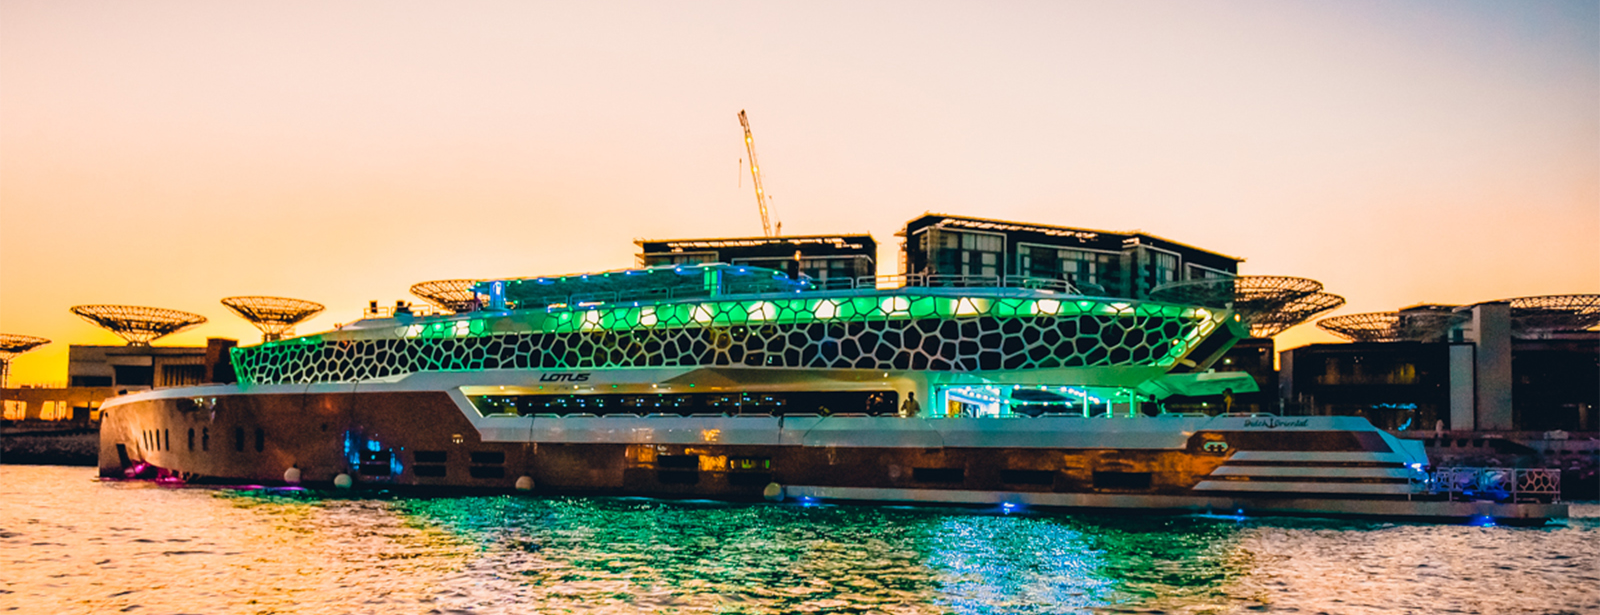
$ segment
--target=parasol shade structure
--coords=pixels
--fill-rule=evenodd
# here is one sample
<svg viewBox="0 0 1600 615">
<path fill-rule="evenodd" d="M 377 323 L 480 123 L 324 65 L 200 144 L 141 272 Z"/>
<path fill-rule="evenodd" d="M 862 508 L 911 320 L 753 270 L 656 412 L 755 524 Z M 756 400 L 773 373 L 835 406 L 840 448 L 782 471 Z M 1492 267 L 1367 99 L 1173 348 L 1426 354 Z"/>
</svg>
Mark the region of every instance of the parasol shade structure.
<svg viewBox="0 0 1600 615">
<path fill-rule="evenodd" d="M 410 293 L 452 313 L 465 313 L 477 310 L 481 304 L 473 286 L 483 280 L 471 279 L 453 279 L 423 282 L 410 286 Z"/>
<path fill-rule="evenodd" d="M 1159 286 L 1150 293 L 1151 299 L 1164 302 L 1220 308 L 1232 308 L 1249 328 L 1252 337 L 1270 338 L 1317 315 L 1342 306 L 1345 302 L 1343 297 L 1323 292 L 1323 285 L 1317 281 L 1300 277 L 1251 275 L 1180 281 Z"/>
<path fill-rule="evenodd" d="M 240 296 L 224 298 L 220 301 L 228 309 L 251 323 L 263 333 L 263 341 L 275 341 L 291 335 L 295 325 L 323 311 L 325 306 L 318 303 L 298 299 L 263 296 Z"/>
<path fill-rule="evenodd" d="M 92 323 L 108 330 L 135 346 L 149 345 L 154 340 L 206 322 L 206 318 L 197 314 L 170 309 L 122 305 L 83 305 L 70 308 L 71 312 Z"/>
</svg>

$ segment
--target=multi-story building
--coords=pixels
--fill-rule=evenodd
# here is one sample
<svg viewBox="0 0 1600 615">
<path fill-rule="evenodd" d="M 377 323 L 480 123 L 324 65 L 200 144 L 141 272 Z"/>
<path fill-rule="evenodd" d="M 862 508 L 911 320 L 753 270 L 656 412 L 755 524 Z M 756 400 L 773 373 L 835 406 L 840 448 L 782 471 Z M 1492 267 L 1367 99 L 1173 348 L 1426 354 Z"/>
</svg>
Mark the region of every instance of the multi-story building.
<svg viewBox="0 0 1600 615">
<path fill-rule="evenodd" d="M 993 279 L 1004 279 L 1009 286 L 1063 280 L 1084 294 L 1145 299 L 1153 289 L 1164 284 L 1195 279 L 1235 276 L 1241 259 L 1139 232 L 1122 233 L 936 214 L 928 214 L 909 221 L 899 235 L 903 237 L 904 273 L 936 278 L 947 284 L 984 284 Z"/>
<path fill-rule="evenodd" d="M 876 275 L 877 244 L 869 234 L 855 235 L 826 235 L 666 240 L 639 240 L 634 243 L 641 249 L 636 259 L 640 266 L 649 266 L 721 262 L 730 264 L 757 266 L 785 271 L 795 278 L 807 276 L 823 287 L 852 284 L 855 279 Z"/>
</svg>

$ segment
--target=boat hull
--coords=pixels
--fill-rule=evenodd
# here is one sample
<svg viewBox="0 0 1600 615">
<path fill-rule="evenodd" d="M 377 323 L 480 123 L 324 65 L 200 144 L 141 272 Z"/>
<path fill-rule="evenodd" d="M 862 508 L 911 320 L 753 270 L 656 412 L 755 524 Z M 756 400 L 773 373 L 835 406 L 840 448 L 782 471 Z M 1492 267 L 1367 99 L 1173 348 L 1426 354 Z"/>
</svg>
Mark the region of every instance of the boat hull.
<svg viewBox="0 0 1600 615">
<path fill-rule="evenodd" d="M 853 416 L 481 416 L 457 389 L 421 390 L 364 385 L 335 391 L 304 387 L 248 391 L 232 385 L 158 391 L 107 403 L 101 431 L 100 472 L 108 478 L 139 476 L 231 484 L 279 484 L 293 468 L 303 484 L 332 484 L 342 474 L 364 487 L 515 489 L 520 479 L 536 493 L 754 500 L 777 493 L 789 499 L 944 504 L 1009 508 L 1095 509 L 1228 514 L 1288 514 L 1442 520 L 1492 519 L 1501 523 L 1536 523 L 1566 516 L 1565 505 L 1554 503 L 1453 502 L 1417 496 L 1408 478 L 1412 463 L 1399 442 L 1358 419 L 1345 417 L 1281 418 L 1090 418 L 1061 416 L 972 419 L 935 419 Z"/>
</svg>

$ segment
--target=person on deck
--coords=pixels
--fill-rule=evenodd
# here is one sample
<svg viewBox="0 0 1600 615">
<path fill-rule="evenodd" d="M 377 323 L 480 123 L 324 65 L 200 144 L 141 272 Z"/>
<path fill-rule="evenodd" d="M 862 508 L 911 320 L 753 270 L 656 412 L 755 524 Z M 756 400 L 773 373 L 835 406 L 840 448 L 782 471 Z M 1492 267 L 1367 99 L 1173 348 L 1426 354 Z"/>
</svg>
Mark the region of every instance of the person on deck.
<svg viewBox="0 0 1600 615">
<path fill-rule="evenodd" d="M 900 409 L 901 416 L 908 418 L 916 417 L 921 411 L 920 405 L 916 400 L 914 392 L 907 394 L 907 398 L 903 403 Z"/>
</svg>

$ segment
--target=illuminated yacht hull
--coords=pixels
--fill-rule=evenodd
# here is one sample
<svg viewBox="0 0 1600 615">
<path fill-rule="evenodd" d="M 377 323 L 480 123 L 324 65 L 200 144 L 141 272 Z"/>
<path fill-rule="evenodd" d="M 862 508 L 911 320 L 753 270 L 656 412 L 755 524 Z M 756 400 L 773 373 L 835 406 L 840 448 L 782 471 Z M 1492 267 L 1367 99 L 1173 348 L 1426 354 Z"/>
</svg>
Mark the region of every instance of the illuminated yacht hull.
<svg viewBox="0 0 1600 615">
<path fill-rule="evenodd" d="M 1520 523 L 1565 516 L 1564 505 L 1423 500 L 1414 491 L 1426 460 L 1420 450 L 1352 417 L 1143 416 L 1164 391 L 1242 386 L 1241 380 L 1204 372 L 1244 331 L 1230 312 L 1009 288 L 979 288 L 720 293 L 724 282 L 707 276 L 707 294 L 652 301 L 535 302 L 453 316 L 370 319 L 334 332 L 238 349 L 233 361 L 242 383 L 151 391 L 104 404 L 100 464 L 104 477 L 139 475 L 238 483 L 334 483 L 342 474 L 362 486 L 529 488 L 536 492 L 709 498 L 908 502 L 992 506 L 1457 519 L 1483 516 Z M 913 394 L 922 407 L 915 417 L 897 416 Z"/>
</svg>

